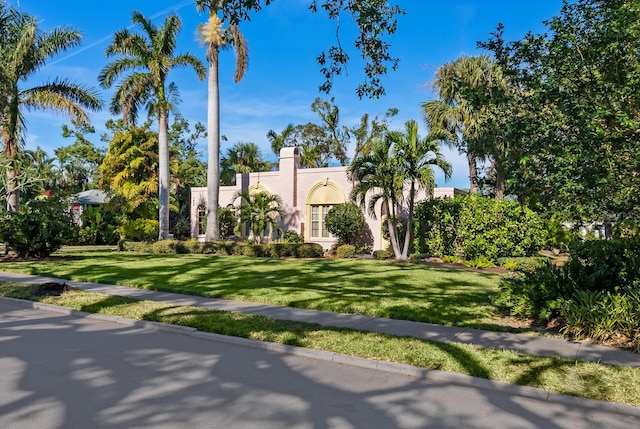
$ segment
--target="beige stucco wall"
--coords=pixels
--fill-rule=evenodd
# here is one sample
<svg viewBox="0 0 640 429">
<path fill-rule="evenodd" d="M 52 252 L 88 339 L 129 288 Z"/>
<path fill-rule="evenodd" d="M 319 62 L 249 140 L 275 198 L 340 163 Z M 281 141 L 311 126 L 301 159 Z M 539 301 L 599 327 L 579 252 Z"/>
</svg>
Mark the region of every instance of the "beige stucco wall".
<svg viewBox="0 0 640 429">
<path fill-rule="evenodd" d="M 332 205 L 349 201 L 349 195 L 353 186 L 346 176 L 347 167 L 309 168 L 301 169 L 297 148 L 282 148 L 278 171 L 243 174 L 236 175 L 236 186 L 220 186 L 219 205 L 223 207 L 238 204 L 234 196 L 240 191 L 257 188 L 278 195 L 282 198 L 285 215 L 279 224 L 284 231 L 291 230 L 303 235 L 305 241 L 317 243 L 328 249 L 335 243 L 336 238 L 312 238 L 310 230 L 311 204 Z M 206 202 L 206 188 L 192 188 L 191 205 L 191 235 L 202 242 L 205 235 L 198 235 L 198 206 Z M 365 212 L 365 218 L 372 241 L 374 250 L 386 248 L 387 244 L 383 238 L 379 203 L 376 209 L 376 219 Z M 454 188 L 435 188 L 434 197 L 454 196 L 463 192 Z M 418 201 L 425 198 L 424 192 L 418 196 Z"/>
</svg>

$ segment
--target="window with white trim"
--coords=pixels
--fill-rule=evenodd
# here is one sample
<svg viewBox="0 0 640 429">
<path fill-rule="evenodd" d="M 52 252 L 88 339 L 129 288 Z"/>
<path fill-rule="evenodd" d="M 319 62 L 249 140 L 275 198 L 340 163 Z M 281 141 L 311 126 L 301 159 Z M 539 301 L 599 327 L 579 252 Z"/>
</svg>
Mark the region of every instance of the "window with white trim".
<svg viewBox="0 0 640 429">
<path fill-rule="evenodd" d="M 332 206 L 328 205 L 312 205 L 311 208 L 311 237 L 316 238 L 320 237 L 327 238 L 331 238 L 332 236 L 327 229 L 325 221 L 327 213 L 328 213 Z"/>
</svg>

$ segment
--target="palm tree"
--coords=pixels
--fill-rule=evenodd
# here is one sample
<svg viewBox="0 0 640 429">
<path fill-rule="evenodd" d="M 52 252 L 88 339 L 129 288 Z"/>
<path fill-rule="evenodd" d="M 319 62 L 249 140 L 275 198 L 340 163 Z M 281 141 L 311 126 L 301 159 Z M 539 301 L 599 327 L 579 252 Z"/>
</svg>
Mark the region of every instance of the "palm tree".
<svg viewBox="0 0 640 429">
<path fill-rule="evenodd" d="M 482 112 L 478 110 L 477 105 L 471 97 L 475 93 L 487 88 L 492 79 L 494 68 L 490 59 L 486 56 L 471 57 L 463 56 L 442 66 L 437 70 L 435 80 L 433 85 L 439 98 L 422 104 L 423 114 L 425 121 L 430 129 L 438 129 L 448 132 L 443 139 L 450 147 L 456 147 L 466 154 L 469 167 L 470 193 L 477 193 L 478 189 L 477 159 L 485 152 L 475 144 L 479 135 Z"/>
<path fill-rule="evenodd" d="M 260 244 L 265 231 L 269 229 L 269 241 L 272 241 L 273 230 L 281 231 L 277 218 L 279 216 L 283 216 L 282 201 L 278 195 L 271 194 L 264 192 L 251 193 L 245 191 L 236 193 L 236 198 L 240 198 L 240 215 L 241 221 L 247 223 L 251 232 L 252 238 L 256 240 Z"/>
<path fill-rule="evenodd" d="M 20 189 L 19 166 L 16 161 L 26 132 L 24 109 L 51 109 L 67 114 L 76 125 L 89 124 L 88 116 L 84 109 L 97 110 L 101 108 L 102 104 L 94 90 L 64 79 L 57 79 L 29 88 L 21 88 L 20 84 L 44 66 L 49 59 L 80 44 L 81 38 L 79 32 L 69 28 L 63 27 L 47 32 L 39 30 L 35 18 L 12 9 L 7 9 L 2 3 L 0 13 L 0 133 L 3 146 L 3 155 L 8 162 L 6 170 L 6 202 L 8 211 L 15 212 L 19 211 Z"/>
<path fill-rule="evenodd" d="M 398 174 L 402 176 L 405 184 L 409 183 L 407 229 L 404 244 L 401 255 L 402 260 L 408 258 L 409 246 L 412 241 L 414 204 L 417 191 L 424 190 L 432 197 L 435 182 L 433 167 L 437 167 L 444 172 L 445 180 L 449 180 L 452 172 L 452 166 L 443 156 L 440 151 L 440 141 L 443 136 L 433 131 L 426 138 L 421 139 L 418 134 L 418 123 L 414 120 L 410 120 L 405 123 L 405 130 L 403 134 L 394 134 L 399 139 L 395 141 L 394 154 L 400 165 Z"/>
<path fill-rule="evenodd" d="M 291 141 L 295 134 L 296 130 L 295 126 L 290 122 L 282 131 L 280 134 L 277 133 L 273 130 L 268 130 L 267 137 L 271 144 L 271 148 L 273 153 L 278 157 L 282 148 L 291 145 Z"/>
<path fill-rule="evenodd" d="M 387 222 L 392 248 L 397 259 L 401 253 L 398 237 L 397 223 L 399 206 L 403 196 L 403 183 L 396 173 L 398 168 L 392 151 L 396 132 L 388 131 L 381 140 L 372 140 L 369 152 L 354 159 L 348 170 L 348 177 L 354 184 L 350 196 L 352 200 L 361 207 L 366 207 L 370 216 L 376 219 L 376 212 L 375 208 L 378 202 L 382 200 L 382 209 L 387 215 Z"/>
<path fill-rule="evenodd" d="M 246 41 L 240 32 L 237 25 L 233 23 L 227 28 L 223 28 L 223 22 L 218 15 L 218 11 L 222 6 L 220 0 L 196 0 L 196 8 L 200 11 L 208 10 L 209 16 L 207 23 L 199 25 L 199 33 L 201 41 L 206 45 L 207 51 L 206 57 L 209 65 L 208 74 L 208 98 L 207 121 L 208 138 L 207 203 L 207 224 L 205 236 L 205 242 L 215 241 L 219 239 L 218 218 L 219 191 L 220 181 L 220 127 L 219 104 L 219 85 L 218 70 L 219 52 L 221 48 L 232 46 L 236 54 L 236 70 L 234 79 L 236 83 L 240 82 L 244 76 L 248 63 L 248 51 Z"/>
<path fill-rule="evenodd" d="M 189 53 L 174 55 L 177 36 L 181 28 L 180 18 L 175 13 L 167 17 L 159 29 L 150 20 L 137 11 L 132 14 L 132 22 L 140 27 L 144 34 L 131 33 L 127 28 L 115 33 L 113 40 L 106 50 L 106 57 L 120 56 L 101 71 L 98 77 L 100 84 L 105 88 L 109 88 L 119 79 L 123 77 L 112 99 L 110 108 L 113 114 L 122 114 L 125 121 L 135 124 L 140 108 L 146 106 L 150 114 L 154 113 L 158 121 L 158 149 L 159 163 L 158 167 L 159 209 L 159 239 L 167 239 L 169 232 L 169 188 L 170 182 L 168 128 L 168 113 L 171 107 L 171 94 L 175 94 L 175 86 L 166 82 L 169 71 L 173 68 L 191 66 L 196 72 L 200 80 L 204 79 L 206 70 L 203 64 L 193 55 Z M 122 77 L 126 72 L 132 72 L 128 76 Z"/>
<path fill-rule="evenodd" d="M 270 171 L 270 163 L 264 160 L 261 152 L 259 148 L 255 143 L 249 142 L 240 142 L 227 149 L 227 154 L 221 159 L 221 183 L 225 185 L 235 185 L 235 178 L 237 173 L 247 173 L 265 171 Z"/>
<path fill-rule="evenodd" d="M 375 207 L 378 201 L 382 200 L 383 206 L 387 213 L 387 224 L 391 243 L 396 259 L 407 260 L 412 236 L 414 203 L 418 190 L 424 190 L 431 195 L 435 184 L 433 166 L 439 167 L 444 173 L 447 180 L 451 177 L 451 164 L 444 159 L 439 149 L 440 134 L 430 134 L 422 140 L 418 134 L 418 126 L 416 120 L 410 120 L 405 123 L 405 132 L 393 131 L 387 132 L 382 139 L 371 141 L 370 152 L 355 159 L 349 169 L 349 178 L 355 182 L 351 194 L 351 199 L 364 208 L 368 197 L 368 212 L 375 218 Z M 407 230 L 402 247 L 398 231 L 398 218 L 404 208 L 407 212 Z"/>
</svg>

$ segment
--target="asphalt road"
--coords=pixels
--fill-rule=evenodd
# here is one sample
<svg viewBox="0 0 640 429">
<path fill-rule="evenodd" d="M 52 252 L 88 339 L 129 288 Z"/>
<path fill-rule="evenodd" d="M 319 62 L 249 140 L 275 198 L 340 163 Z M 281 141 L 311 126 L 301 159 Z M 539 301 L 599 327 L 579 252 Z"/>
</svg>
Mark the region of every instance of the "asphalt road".
<svg viewBox="0 0 640 429">
<path fill-rule="evenodd" d="M 272 352 L 230 343 L 32 309 L 22 308 L 0 302 L 0 429 L 105 428 L 240 428 L 244 429 L 291 428 L 509 428 L 640 428 L 640 412 L 635 416 L 576 405 L 537 400 L 450 380 L 441 382 L 286 354 Z"/>
</svg>

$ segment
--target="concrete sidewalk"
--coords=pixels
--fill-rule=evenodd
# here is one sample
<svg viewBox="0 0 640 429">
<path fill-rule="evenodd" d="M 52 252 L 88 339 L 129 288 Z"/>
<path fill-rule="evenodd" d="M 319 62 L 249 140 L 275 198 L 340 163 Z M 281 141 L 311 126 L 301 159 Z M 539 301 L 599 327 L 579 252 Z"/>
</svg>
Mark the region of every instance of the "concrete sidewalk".
<svg viewBox="0 0 640 429">
<path fill-rule="evenodd" d="M 0 281 L 23 283 L 40 283 L 58 280 L 80 289 L 114 295 L 124 296 L 142 300 L 160 301 L 175 305 L 203 307 L 216 310 L 235 312 L 252 315 L 260 315 L 276 319 L 315 323 L 325 327 L 336 327 L 375 332 L 397 336 L 404 336 L 433 341 L 472 344 L 479 347 L 491 349 L 508 349 L 535 356 L 553 356 L 620 366 L 640 367 L 640 355 L 621 349 L 582 342 L 530 335 L 508 333 L 438 325 L 425 323 L 372 317 L 354 314 L 335 313 L 247 302 L 206 298 L 181 294 L 153 291 L 121 286 L 63 280 L 46 277 L 0 272 Z"/>
</svg>

